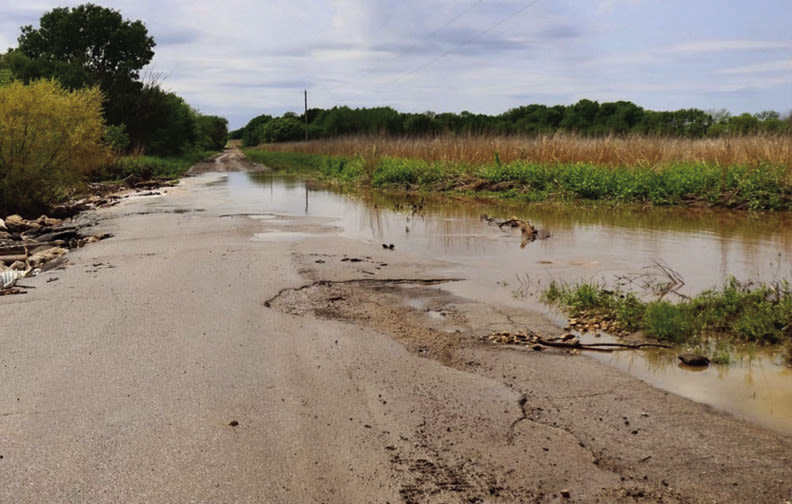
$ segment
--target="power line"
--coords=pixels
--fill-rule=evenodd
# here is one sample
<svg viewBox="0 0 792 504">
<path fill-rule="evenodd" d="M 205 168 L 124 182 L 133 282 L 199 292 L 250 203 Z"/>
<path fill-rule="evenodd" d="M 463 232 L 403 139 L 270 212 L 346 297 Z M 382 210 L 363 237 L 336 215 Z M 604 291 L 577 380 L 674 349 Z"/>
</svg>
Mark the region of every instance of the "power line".
<svg viewBox="0 0 792 504">
<path fill-rule="evenodd" d="M 501 25 L 520 14 L 529 8 L 532 7 L 542 0 L 535 0 L 515 11 L 471 37 L 458 44 L 437 57 L 419 66 L 408 72 L 398 75 L 394 79 L 390 81 L 390 84 L 394 84 L 415 73 L 447 56 L 468 44 L 472 42 Z"/>
<path fill-rule="evenodd" d="M 484 0 L 478 0 L 465 10 L 459 14 L 443 25 L 433 31 L 401 53 L 394 57 L 400 57 L 410 53 L 415 49 L 423 42 L 428 40 L 445 28 L 449 26 L 462 17 L 477 7 Z"/>
<path fill-rule="evenodd" d="M 391 57 L 391 59 L 395 59 L 400 58 L 412 52 L 424 42 L 432 38 L 441 31 L 469 13 L 481 4 L 483 0 L 477 0 L 466 9 L 460 13 L 413 44 L 406 49 Z M 325 89 L 326 92 L 333 91 L 342 87 L 341 85 Z"/>
</svg>

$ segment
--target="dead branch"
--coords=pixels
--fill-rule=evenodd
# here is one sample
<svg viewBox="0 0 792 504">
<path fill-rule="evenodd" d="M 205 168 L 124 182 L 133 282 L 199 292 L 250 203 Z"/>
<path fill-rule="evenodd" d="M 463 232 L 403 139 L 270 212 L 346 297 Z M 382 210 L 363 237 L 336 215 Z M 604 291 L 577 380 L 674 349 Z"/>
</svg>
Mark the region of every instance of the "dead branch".
<svg viewBox="0 0 792 504">
<path fill-rule="evenodd" d="M 538 338 L 536 342 L 541 345 L 551 347 L 573 349 L 607 352 L 611 352 L 617 349 L 630 349 L 632 350 L 650 347 L 661 348 L 671 348 L 670 345 L 650 343 L 638 343 L 634 344 L 620 343 L 595 343 L 585 344 L 578 341 L 570 341 L 568 342 L 549 340 Z"/>
</svg>

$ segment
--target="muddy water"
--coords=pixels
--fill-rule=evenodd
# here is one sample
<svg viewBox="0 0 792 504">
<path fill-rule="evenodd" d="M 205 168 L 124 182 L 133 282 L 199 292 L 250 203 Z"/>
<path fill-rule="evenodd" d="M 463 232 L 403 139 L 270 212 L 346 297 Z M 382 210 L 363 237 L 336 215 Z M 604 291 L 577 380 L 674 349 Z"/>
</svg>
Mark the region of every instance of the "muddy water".
<svg viewBox="0 0 792 504">
<path fill-rule="evenodd" d="M 692 294 L 721 285 L 730 274 L 742 280 L 769 281 L 792 278 L 792 219 L 786 215 L 737 213 L 700 210 L 548 208 L 534 205 L 519 206 L 407 200 L 376 194 L 352 195 L 311 188 L 297 178 L 285 178 L 263 173 L 254 174 L 232 173 L 221 176 L 208 174 L 214 197 L 207 201 L 229 212 L 258 212 L 266 214 L 324 217 L 343 229 L 343 235 L 372 243 L 372 248 L 391 243 L 396 249 L 447 261 L 449 273 L 470 279 L 445 286 L 453 293 L 491 303 L 550 311 L 537 297 L 550 280 L 566 281 L 597 280 L 610 283 L 657 272 L 653 264 L 662 263 L 685 281 L 678 292 Z M 749 348 L 735 353 L 732 364 L 696 371 L 679 365 L 674 352 L 621 352 L 593 355 L 656 386 L 787 433 L 792 433 L 792 370 L 783 367 L 759 349 Z M 532 242 L 521 248 L 519 230 L 488 225 L 479 218 L 483 213 L 500 218 L 517 216 L 553 233 L 550 239 Z M 307 235 L 296 233 L 288 236 L 260 237 L 256 239 L 304 239 Z M 563 316 L 552 314 L 563 324 Z"/>
</svg>

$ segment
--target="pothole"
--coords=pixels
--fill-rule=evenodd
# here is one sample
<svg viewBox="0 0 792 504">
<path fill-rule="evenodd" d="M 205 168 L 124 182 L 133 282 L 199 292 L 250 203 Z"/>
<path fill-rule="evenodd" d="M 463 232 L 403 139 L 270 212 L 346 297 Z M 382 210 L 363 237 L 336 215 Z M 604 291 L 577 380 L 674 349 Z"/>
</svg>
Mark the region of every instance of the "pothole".
<svg viewBox="0 0 792 504">
<path fill-rule="evenodd" d="M 335 282 L 321 281 L 293 289 L 285 289 L 263 305 L 293 315 L 343 321 L 368 327 L 388 335 L 403 344 L 410 351 L 439 361 L 447 365 L 455 364 L 456 349 L 461 345 L 477 341 L 471 334 L 467 318 L 457 309 L 456 305 L 470 302 L 434 286 L 454 280 L 445 279 L 363 279 Z"/>
</svg>

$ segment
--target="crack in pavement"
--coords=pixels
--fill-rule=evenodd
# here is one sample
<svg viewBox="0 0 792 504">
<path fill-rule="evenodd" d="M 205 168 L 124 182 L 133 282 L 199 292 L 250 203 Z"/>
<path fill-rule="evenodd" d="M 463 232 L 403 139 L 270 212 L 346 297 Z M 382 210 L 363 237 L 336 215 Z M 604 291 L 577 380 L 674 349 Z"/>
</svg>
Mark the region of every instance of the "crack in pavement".
<svg viewBox="0 0 792 504">
<path fill-rule="evenodd" d="M 521 412 L 521 416 L 512 422 L 509 427 L 509 431 L 507 435 L 507 444 L 513 444 L 515 435 L 514 430 L 517 424 L 523 421 L 528 419 L 528 415 L 526 410 L 526 406 L 528 399 L 526 395 L 522 394 L 518 401 L 518 405 Z"/>
</svg>

